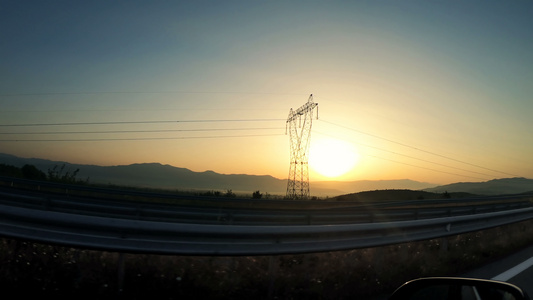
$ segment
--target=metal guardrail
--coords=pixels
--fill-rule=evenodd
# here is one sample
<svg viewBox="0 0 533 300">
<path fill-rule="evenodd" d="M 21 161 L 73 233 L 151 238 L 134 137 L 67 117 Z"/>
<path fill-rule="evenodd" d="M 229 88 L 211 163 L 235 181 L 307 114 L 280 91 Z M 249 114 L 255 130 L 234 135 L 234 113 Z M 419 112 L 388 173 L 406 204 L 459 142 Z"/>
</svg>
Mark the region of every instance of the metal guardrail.
<svg viewBox="0 0 533 300">
<path fill-rule="evenodd" d="M 217 207 L 184 207 L 166 204 L 92 198 L 82 198 L 77 196 L 29 192 L 25 190 L 9 189 L 0 193 L 0 235 L 62 245 L 111 251 L 145 253 L 191 255 L 266 255 L 331 251 L 381 246 L 405 242 L 436 238 L 484 229 L 522 221 L 533 218 L 530 195 L 513 196 L 497 198 L 460 199 L 382 203 L 378 205 L 363 205 L 338 207 L 325 205 L 323 209 L 310 208 L 297 210 L 292 206 L 295 202 L 287 203 L 291 208 L 286 211 L 267 209 L 263 207 L 228 208 L 224 205 Z M 17 184 L 48 184 L 47 188 L 72 189 L 78 188 L 87 192 L 94 192 L 94 188 L 19 180 Z"/>
<path fill-rule="evenodd" d="M 323 225 L 369 223 L 424 219 L 476 214 L 522 208 L 531 207 L 530 197 L 522 197 L 499 199 L 504 202 L 486 201 L 466 201 L 459 206 L 453 202 L 449 203 L 433 200 L 430 204 L 420 205 L 415 201 L 396 202 L 392 205 L 358 205 L 346 206 L 341 209 L 331 208 L 326 202 L 323 209 L 288 209 L 280 208 L 276 209 L 260 207 L 219 207 L 215 205 L 209 205 L 201 207 L 196 206 L 161 203 L 154 203 L 147 201 L 120 201 L 88 197 L 79 197 L 40 193 L 29 193 L 25 191 L 0 188 L 0 204 L 41 210 L 126 219 L 183 223 L 226 225 Z M 273 202 L 270 206 L 275 206 L 279 202 Z"/>
<path fill-rule="evenodd" d="M 519 195 L 500 197 L 490 197 L 377 202 L 369 203 L 361 203 L 346 201 L 302 201 L 237 199 L 221 197 L 203 197 L 103 188 L 19 179 L 0 176 L 0 204 L 78 214 L 141 220 L 202 224 L 239 225 L 325 225 L 384 222 L 457 216 L 531 207 L 532 203 L 531 195 Z"/>
<path fill-rule="evenodd" d="M 526 220 L 533 218 L 533 208 L 529 208 L 473 215 L 420 220 L 361 224 L 290 226 L 246 226 L 224 225 L 192 224 L 121 219 L 63 213 L 0 205 L 0 234 L 4 236 L 85 248 L 124 252 L 187 255 L 267 255 L 332 251 L 381 246 L 412 241 L 431 239 L 485 229 Z"/>
</svg>

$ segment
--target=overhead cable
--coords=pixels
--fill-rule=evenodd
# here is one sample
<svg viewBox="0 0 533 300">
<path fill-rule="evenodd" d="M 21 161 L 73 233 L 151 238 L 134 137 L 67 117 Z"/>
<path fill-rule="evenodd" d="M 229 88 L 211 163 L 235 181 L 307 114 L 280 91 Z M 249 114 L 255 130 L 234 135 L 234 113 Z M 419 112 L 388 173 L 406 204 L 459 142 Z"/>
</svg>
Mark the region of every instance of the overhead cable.
<svg viewBox="0 0 533 300">
<path fill-rule="evenodd" d="M 277 136 L 281 136 L 285 134 L 256 134 L 254 135 L 235 135 L 213 136 L 202 136 L 180 137 L 155 137 L 123 138 L 98 138 L 76 139 L 8 139 L 0 140 L 0 142 L 85 142 L 108 141 L 132 141 L 155 140 L 175 140 L 198 139 L 204 139 L 227 138 L 233 138 L 254 137 Z"/>
<path fill-rule="evenodd" d="M 110 125 L 133 124 L 152 124 L 175 123 L 210 123 L 233 122 L 260 122 L 281 121 L 285 121 L 285 119 L 225 119 L 211 120 L 207 119 L 205 120 L 165 120 L 143 121 L 116 121 L 94 122 L 73 122 L 51 123 L 30 123 L 8 124 L 0 124 L 0 127 L 20 127 L 43 126 L 62 126 L 85 125 Z"/>
<path fill-rule="evenodd" d="M 416 160 L 428 163 L 457 170 L 482 175 L 491 178 L 492 176 L 488 174 L 474 171 L 460 168 L 435 162 L 404 154 L 388 150 L 373 146 L 368 145 L 353 141 L 350 141 L 358 145 L 386 152 Z M 338 137 L 335 137 L 331 135 L 322 133 L 321 132 L 317 132 L 318 134 L 327 135 L 338 139 Z M 377 156 L 369 155 L 370 156 L 377 158 L 387 160 L 389 159 L 382 158 Z M 425 167 L 416 166 L 415 167 L 423 168 Z M 464 175 L 467 177 L 471 177 L 472 176 L 468 176 Z M 442 171 L 446 174 L 447 172 Z M 432 170 L 436 171 L 437 170 L 431 169 Z M 392 161 L 395 162 L 397 161 Z M 399 163 L 401 162 L 396 162 Z M 415 165 L 410 165 L 413 166 Z M 459 174 L 454 174 L 457 175 Z"/>
<path fill-rule="evenodd" d="M 512 174 L 505 172 L 485 167 L 467 162 L 443 155 L 430 151 L 422 149 L 403 143 L 386 138 L 373 134 L 365 132 L 349 127 L 338 124 L 321 119 L 322 122 L 342 128 L 350 130 L 356 132 L 389 142 L 396 144 L 422 152 L 443 158 L 464 164 L 483 169 L 493 172 L 512 176 L 517 177 L 521 177 L 518 175 Z"/>
<path fill-rule="evenodd" d="M 111 134 L 134 133 L 155 133 L 178 132 L 196 132 L 219 131 L 237 131 L 260 130 L 281 130 L 285 128 L 262 127 L 264 128 L 218 128 L 196 129 L 179 129 L 157 130 L 121 130 L 99 131 L 62 131 L 24 132 L 0 132 L 0 135 L 38 135 L 71 134 Z"/>
</svg>

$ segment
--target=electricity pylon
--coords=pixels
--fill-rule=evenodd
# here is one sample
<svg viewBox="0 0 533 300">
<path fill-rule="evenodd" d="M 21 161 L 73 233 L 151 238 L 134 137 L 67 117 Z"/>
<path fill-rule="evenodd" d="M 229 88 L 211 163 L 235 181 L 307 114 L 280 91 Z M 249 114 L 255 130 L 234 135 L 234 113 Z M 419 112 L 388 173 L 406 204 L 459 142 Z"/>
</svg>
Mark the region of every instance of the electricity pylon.
<svg viewBox="0 0 533 300">
<path fill-rule="evenodd" d="M 290 165 L 286 196 L 289 199 L 294 199 L 303 200 L 308 199 L 310 195 L 309 188 L 308 161 L 308 157 L 310 142 L 310 137 L 312 124 L 313 110 L 319 104 L 313 102 L 313 95 L 311 94 L 306 104 L 302 106 L 295 111 L 291 108 L 286 123 L 286 132 L 289 128 L 290 136 Z M 317 109 L 317 120 L 318 118 L 318 107 Z"/>
</svg>

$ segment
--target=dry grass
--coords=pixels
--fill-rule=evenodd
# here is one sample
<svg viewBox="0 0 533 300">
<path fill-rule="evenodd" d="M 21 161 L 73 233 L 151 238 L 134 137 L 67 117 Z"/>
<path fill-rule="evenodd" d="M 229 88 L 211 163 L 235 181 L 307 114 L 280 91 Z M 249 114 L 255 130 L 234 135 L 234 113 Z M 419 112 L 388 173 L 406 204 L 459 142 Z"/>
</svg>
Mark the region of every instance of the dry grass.
<svg viewBox="0 0 533 300">
<path fill-rule="evenodd" d="M 125 254 L 69 248 L 7 239 L 0 240 L 0 286 L 5 294 L 13 292 L 20 296 L 39 295 L 57 298 L 97 299 L 180 299 L 184 298 L 233 299 L 340 299 L 366 297 L 389 293 L 400 284 L 416 277 L 457 275 L 533 243 L 533 220 L 488 230 L 439 239 L 401 244 L 384 247 L 310 254 L 244 257 L 208 257 Z"/>
</svg>

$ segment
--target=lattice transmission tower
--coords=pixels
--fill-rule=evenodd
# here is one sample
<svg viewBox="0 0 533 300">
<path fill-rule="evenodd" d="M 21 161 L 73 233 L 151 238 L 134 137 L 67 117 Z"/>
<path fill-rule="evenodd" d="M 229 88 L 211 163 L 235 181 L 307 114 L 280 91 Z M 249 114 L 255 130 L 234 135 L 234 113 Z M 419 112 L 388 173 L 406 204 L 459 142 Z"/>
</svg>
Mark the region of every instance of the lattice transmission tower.
<svg viewBox="0 0 533 300">
<path fill-rule="evenodd" d="M 289 130 L 290 134 L 290 162 L 289 175 L 287 187 L 286 197 L 290 199 L 300 199 L 304 200 L 309 198 L 310 194 L 309 190 L 308 157 L 313 114 L 313 109 L 319 104 L 313 102 L 313 95 L 311 94 L 306 104 L 302 106 L 295 111 L 291 108 L 286 123 L 286 131 Z M 318 107 L 316 116 L 318 120 Z"/>
</svg>

